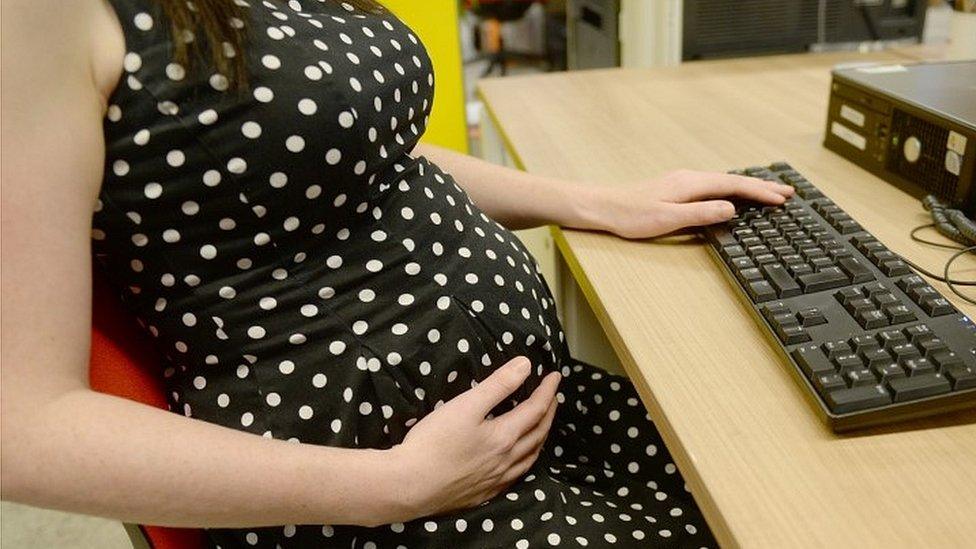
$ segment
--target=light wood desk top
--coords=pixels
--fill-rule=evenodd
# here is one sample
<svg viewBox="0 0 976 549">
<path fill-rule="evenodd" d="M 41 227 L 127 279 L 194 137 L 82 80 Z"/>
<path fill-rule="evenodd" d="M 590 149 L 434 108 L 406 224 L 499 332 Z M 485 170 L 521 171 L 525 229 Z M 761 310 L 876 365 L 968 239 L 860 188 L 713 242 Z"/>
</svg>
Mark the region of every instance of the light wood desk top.
<svg viewBox="0 0 976 549">
<path fill-rule="evenodd" d="M 721 542 L 728 547 L 973 547 L 976 543 L 976 409 L 843 435 L 834 435 L 818 419 L 780 359 L 707 252 L 703 239 L 690 235 L 640 242 L 580 231 L 554 231 L 557 243 Z M 906 61 L 911 52 L 887 52 L 863 55 L 848 53 L 783 56 L 696 63 L 651 70 L 598 70 L 486 80 L 479 89 L 516 162 L 531 172 L 605 184 L 648 177 L 681 167 L 719 171 L 782 160 L 791 163 L 891 248 L 924 266 L 942 267 L 947 252 L 910 242 L 908 228 L 928 221 L 917 201 L 822 147 L 831 66 L 838 62 L 871 60 Z M 953 296 L 942 283 L 934 285 L 971 317 L 976 308 Z M 960 277 L 976 277 L 976 261 L 968 261 L 955 273 Z"/>
</svg>

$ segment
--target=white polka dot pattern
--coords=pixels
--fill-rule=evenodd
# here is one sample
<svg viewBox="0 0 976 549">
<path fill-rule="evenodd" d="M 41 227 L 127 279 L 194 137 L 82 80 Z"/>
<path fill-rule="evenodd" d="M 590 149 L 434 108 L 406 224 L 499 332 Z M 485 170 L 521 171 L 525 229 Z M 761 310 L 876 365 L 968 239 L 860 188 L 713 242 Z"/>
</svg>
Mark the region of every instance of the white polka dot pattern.
<svg viewBox="0 0 976 549">
<path fill-rule="evenodd" d="M 428 125 L 434 82 L 430 58 L 413 32 L 388 12 L 367 13 L 333 0 L 235 0 L 246 17 L 230 21 L 235 27 L 250 26 L 247 52 L 223 44 L 224 56 L 248 55 L 248 88 L 237 94 L 227 76 L 205 66 L 185 67 L 169 59 L 169 25 L 154 0 L 111 0 L 126 33 L 125 74 L 110 99 L 105 121 L 106 171 L 93 219 L 93 257 L 165 356 L 165 377 L 171 411 L 267 437 L 319 445 L 387 448 L 401 441 L 411 426 L 440 404 L 470 388 L 515 355 L 528 355 L 534 366 L 530 380 L 493 413 L 502 413 L 529 395 L 547 371 L 562 371 L 568 382 L 577 362 L 570 357 L 550 292 L 532 257 L 513 234 L 480 211 L 448 173 L 410 152 Z M 308 525 L 210 531 L 220 547 L 349 547 L 355 537 L 361 547 L 448 545 L 479 548 L 486 534 L 508 547 L 602 544 L 610 534 L 622 545 L 656 536 L 666 528 L 674 542 L 698 531 L 700 542 L 712 543 L 692 504 L 672 487 L 680 479 L 647 419 L 607 392 L 605 404 L 620 407 L 607 417 L 588 416 L 565 401 L 547 457 L 499 503 L 452 516 L 372 529 Z M 614 438 L 622 463 L 593 470 L 573 435 Z M 621 518 L 593 530 L 595 506 L 607 517 L 636 497 L 656 509 L 639 529 Z M 580 374 L 575 407 L 592 397 L 586 376 Z M 507 502 L 522 500 L 530 513 L 508 516 Z M 660 479 L 636 482 L 653 471 Z M 199 40 L 189 29 L 177 36 Z M 571 509 L 573 517 L 553 513 Z"/>
</svg>

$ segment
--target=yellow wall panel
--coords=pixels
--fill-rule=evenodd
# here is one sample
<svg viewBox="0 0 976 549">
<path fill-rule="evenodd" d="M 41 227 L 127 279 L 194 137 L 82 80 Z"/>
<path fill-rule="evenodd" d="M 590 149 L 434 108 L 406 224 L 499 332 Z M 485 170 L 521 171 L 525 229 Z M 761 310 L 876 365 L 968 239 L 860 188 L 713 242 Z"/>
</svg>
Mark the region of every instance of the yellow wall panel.
<svg viewBox="0 0 976 549">
<path fill-rule="evenodd" d="M 457 0 L 381 0 L 383 4 L 414 30 L 427 49 L 433 63 L 435 75 L 435 90 L 432 113 L 422 141 L 450 148 L 464 153 L 468 152 L 467 133 Z"/>
</svg>

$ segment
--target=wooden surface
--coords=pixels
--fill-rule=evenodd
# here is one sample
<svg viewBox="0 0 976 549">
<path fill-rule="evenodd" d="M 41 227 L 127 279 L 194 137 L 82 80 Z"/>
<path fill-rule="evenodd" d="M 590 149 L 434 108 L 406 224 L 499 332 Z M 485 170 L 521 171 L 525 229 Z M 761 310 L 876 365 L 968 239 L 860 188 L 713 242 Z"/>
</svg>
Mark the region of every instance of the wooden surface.
<svg viewBox="0 0 976 549">
<path fill-rule="evenodd" d="M 627 241 L 602 234 L 557 230 L 554 235 L 566 260 L 643 399 L 721 543 L 729 547 L 976 547 L 976 409 L 837 436 L 820 422 L 786 367 L 709 255 L 703 240 L 692 234 L 650 241 Z M 853 61 L 908 61 L 913 55 L 903 51 L 870 54 L 832 53 L 692 63 L 673 68 L 642 70 L 598 70 L 486 80 L 479 86 L 481 94 L 518 165 L 531 172 L 606 184 L 649 177 L 677 168 L 724 170 L 780 160 L 788 161 L 895 251 L 929 268 L 942 267 L 947 251 L 915 244 L 908 239 L 908 228 L 928 221 L 917 201 L 822 147 L 831 65 Z M 955 297 L 940 283 L 933 284 L 971 317 L 976 308 Z M 976 261 L 966 260 L 956 274 L 960 277 L 976 278 Z"/>
</svg>

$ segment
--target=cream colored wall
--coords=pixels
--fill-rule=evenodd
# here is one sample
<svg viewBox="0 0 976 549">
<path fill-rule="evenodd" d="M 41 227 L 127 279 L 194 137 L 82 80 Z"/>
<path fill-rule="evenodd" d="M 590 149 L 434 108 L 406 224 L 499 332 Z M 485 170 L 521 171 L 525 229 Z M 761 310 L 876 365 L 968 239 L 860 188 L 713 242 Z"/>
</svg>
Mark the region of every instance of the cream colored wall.
<svg viewBox="0 0 976 549">
<path fill-rule="evenodd" d="M 619 33 L 621 48 L 621 67 L 647 67 L 676 65 L 681 62 L 682 38 L 682 20 L 683 0 L 620 0 Z"/>
</svg>

